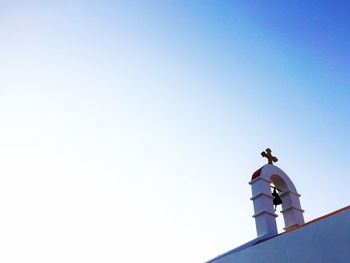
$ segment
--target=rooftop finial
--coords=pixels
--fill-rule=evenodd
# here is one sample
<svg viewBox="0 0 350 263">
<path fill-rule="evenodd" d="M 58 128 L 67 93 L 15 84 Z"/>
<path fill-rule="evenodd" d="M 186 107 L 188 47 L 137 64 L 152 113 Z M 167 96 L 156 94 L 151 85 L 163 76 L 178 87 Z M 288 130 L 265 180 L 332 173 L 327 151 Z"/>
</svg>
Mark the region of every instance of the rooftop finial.
<svg viewBox="0 0 350 263">
<path fill-rule="evenodd" d="M 268 147 L 265 151 L 261 152 L 261 154 L 262 156 L 267 158 L 268 160 L 268 164 L 273 164 L 273 162 L 277 162 L 278 161 L 277 157 L 276 157 L 271 154 L 271 151 Z"/>
</svg>

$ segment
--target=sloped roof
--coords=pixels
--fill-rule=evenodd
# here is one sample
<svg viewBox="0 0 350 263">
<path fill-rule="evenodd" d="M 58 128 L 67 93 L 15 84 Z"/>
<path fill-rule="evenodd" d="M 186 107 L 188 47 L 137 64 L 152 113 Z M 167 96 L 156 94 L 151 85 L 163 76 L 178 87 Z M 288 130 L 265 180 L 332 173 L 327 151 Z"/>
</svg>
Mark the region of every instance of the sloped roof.
<svg viewBox="0 0 350 263">
<path fill-rule="evenodd" d="M 276 237 L 282 235 L 287 234 L 293 231 L 304 227 L 305 226 L 321 221 L 327 218 L 331 217 L 347 210 L 350 210 L 350 205 L 347 206 L 330 213 L 312 220 L 304 224 L 297 226 L 296 226 L 281 233 L 275 236 L 266 238 L 262 238 L 262 239 L 258 238 L 251 241 L 227 252 L 216 257 L 206 262 L 207 263 L 213 262 L 228 255 L 237 253 L 238 252 L 261 243 L 268 241 L 275 238 Z M 258 175 L 259 174 L 260 175 L 260 170 L 262 169 L 260 169 L 255 172 L 257 172 L 259 171 Z"/>
<path fill-rule="evenodd" d="M 303 227 L 314 223 L 320 221 L 324 219 L 335 215 L 342 212 L 350 209 L 350 205 L 347 206 L 330 213 L 325 215 L 312 220 L 301 225 L 297 226 L 295 226 L 289 229 L 284 232 L 280 233 L 283 234 L 288 233 L 292 231 Z"/>
</svg>

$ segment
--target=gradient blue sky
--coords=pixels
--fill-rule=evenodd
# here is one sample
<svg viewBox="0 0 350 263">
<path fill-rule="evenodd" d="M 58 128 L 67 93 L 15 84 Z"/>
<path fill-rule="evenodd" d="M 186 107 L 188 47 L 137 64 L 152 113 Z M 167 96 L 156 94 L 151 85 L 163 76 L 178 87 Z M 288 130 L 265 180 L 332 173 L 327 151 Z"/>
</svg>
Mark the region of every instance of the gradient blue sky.
<svg viewBox="0 0 350 263">
<path fill-rule="evenodd" d="M 1 262 L 202 262 L 254 238 L 256 234 L 248 182 L 253 172 L 265 163 L 259 153 L 269 146 L 279 158 L 278 166 L 288 174 L 301 194 L 306 221 L 349 205 L 350 93 L 350 1 L 65 1 L 2 1 L 0 5 L 0 232 Z"/>
</svg>

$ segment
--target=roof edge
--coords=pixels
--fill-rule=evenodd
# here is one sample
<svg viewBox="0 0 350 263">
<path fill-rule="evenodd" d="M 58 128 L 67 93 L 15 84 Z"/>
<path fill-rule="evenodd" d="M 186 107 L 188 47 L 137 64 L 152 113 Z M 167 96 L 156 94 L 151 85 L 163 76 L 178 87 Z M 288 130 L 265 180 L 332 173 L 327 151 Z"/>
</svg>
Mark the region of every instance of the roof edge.
<svg viewBox="0 0 350 263">
<path fill-rule="evenodd" d="M 327 214 L 323 216 L 316 218 L 301 225 L 296 226 L 289 229 L 282 233 L 281 234 L 289 233 L 290 232 L 303 227 L 314 223 L 320 221 L 324 219 L 335 215 L 350 209 L 350 205 L 344 207 L 333 212 Z"/>
</svg>

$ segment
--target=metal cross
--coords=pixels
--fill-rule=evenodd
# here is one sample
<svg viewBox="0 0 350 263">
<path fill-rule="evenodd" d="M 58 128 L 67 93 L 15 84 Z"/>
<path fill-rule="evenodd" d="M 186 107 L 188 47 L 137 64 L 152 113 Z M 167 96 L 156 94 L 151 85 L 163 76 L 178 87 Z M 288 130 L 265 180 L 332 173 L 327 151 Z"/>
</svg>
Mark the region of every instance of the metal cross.
<svg viewBox="0 0 350 263">
<path fill-rule="evenodd" d="M 271 151 L 268 147 L 265 151 L 261 152 L 261 154 L 262 156 L 267 158 L 268 160 L 268 164 L 273 164 L 273 162 L 277 162 L 279 160 L 276 157 L 271 154 Z"/>
</svg>

